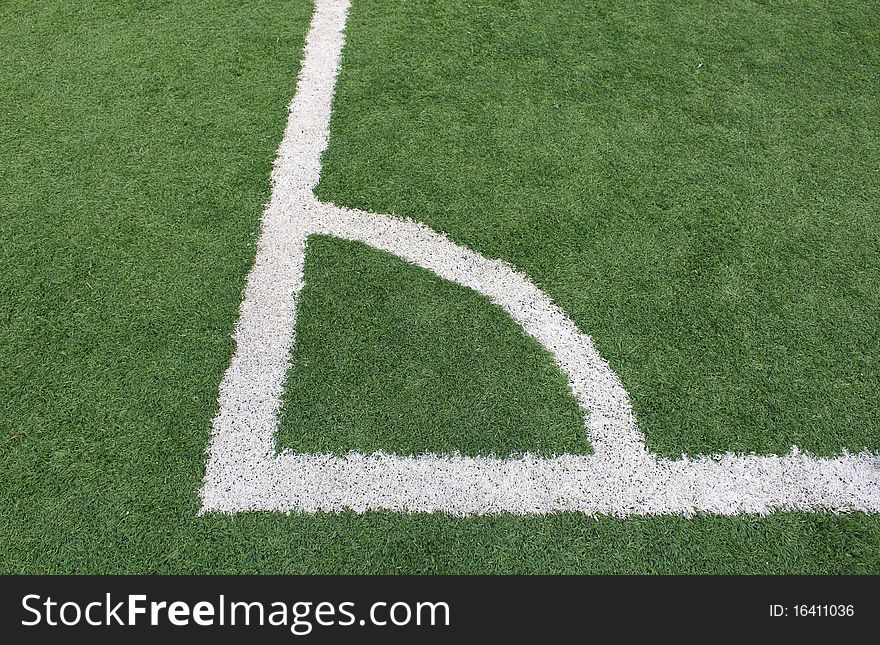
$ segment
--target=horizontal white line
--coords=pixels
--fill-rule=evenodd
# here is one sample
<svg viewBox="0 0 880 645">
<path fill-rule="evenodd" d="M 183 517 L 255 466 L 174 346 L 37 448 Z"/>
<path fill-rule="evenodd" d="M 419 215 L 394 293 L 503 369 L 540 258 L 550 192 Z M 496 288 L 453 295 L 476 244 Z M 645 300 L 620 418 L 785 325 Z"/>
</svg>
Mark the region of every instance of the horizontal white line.
<svg viewBox="0 0 880 645">
<path fill-rule="evenodd" d="M 247 468 L 236 469 L 235 476 L 207 482 L 203 495 L 204 510 L 231 513 L 251 510 L 291 512 L 394 510 L 404 512 L 442 512 L 458 516 L 491 513 L 540 514 L 568 511 L 616 516 L 708 513 L 726 515 L 741 513 L 766 514 L 779 509 L 810 511 L 818 510 L 880 512 L 880 460 L 870 453 L 818 460 L 795 452 L 786 456 L 726 456 L 671 461 L 647 458 L 641 463 L 607 461 L 592 455 L 542 458 L 531 455 L 507 459 L 430 455 L 407 457 L 385 454 L 334 456 L 289 453 L 261 460 Z"/>
</svg>

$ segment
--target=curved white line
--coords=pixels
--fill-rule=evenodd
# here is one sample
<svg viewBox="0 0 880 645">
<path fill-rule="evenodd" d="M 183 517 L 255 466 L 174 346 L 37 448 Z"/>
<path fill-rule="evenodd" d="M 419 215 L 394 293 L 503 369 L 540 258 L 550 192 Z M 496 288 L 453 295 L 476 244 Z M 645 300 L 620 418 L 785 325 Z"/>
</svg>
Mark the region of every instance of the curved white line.
<svg viewBox="0 0 880 645">
<path fill-rule="evenodd" d="M 201 496 L 203 511 L 235 512 L 247 510 L 324 511 L 387 509 L 410 512 L 442 511 L 453 514 L 580 512 L 624 516 L 633 514 L 766 513 L 780 509 L 880 512 L 880 456 L 869 452 L 821 460 L 793 450 L 788 456 L 725 455 L 672 461 L 650 454 L 637 427 L 625 389 L 588 337 L 526 276 L 501 260 L 490 260 L 418 222 L 321 203 L 314 196 L 329 135 L 329 122 L 348 6 L 347 0 L 317 0 L 287 127 L 272 174 L 272 197 L 263 217 L 255 264 L 249 274 L 236 331 L 236 350 L 219 388 L 219 402 Z M 507 459 L 430 455 L 407 457 L 384 454 L 338 456 L 275 453 L 274 436 L 280 402 L 294 339 L 296 300 L 302 287 L 306 239 L 316 233 L 361 242 L 390 253 L 488 297 L 555 357 L 584 413 L 594 455 L 565 455 L 549 459 L 529 455 Z"/>
</svg>

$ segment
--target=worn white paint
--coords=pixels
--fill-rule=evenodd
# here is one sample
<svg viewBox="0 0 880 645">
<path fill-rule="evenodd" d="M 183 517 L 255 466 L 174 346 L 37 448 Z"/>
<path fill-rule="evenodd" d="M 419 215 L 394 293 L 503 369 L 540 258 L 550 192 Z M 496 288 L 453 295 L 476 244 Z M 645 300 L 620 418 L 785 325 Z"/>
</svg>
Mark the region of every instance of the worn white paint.
<svg viewBox="0 0 880 645">
<path fill-rule="evenodd" d="M 779 509 L 880 512 L 880 456 L 867 452 L 821 460 L 794 450 L 787 456 L 723 455 L 671 461 L 649 453 L 632 414 L 628 394 L 588 337 L 527 277 L 503 261 L 487 259 L 417 222 L 320 203 L 312 193 L 320 177 L 322 154 L 327 145 L 332 101 L 348 6 L 347 0 L 317 0 L 296 92 L 272 176 L 272 197 L 263 217 L 255 264 L 249 275 L 236 329 L 236 350 L 222 382 L 201 496 L 202 511 L 233 512 L 254 510 L 294 512 L 388 509 L 405 512 L 444 512 L 456 515 L 496 513 L 534 514 L 568 511 L 609 515 L 767 513 Z M 293 347 L 297 297 L 302 288 L 306 239 L 316 233 L 360 242 L 390 253 L 488 297 L 555 357 L 584 413 L 594 455 L 541 458 L 530 454 L 508 459 L 434 455 L 408 456 L 351 453 L 344 457 L 320 454 L 276 453 L 274 440 L 281 397 Z"/>
</svg>

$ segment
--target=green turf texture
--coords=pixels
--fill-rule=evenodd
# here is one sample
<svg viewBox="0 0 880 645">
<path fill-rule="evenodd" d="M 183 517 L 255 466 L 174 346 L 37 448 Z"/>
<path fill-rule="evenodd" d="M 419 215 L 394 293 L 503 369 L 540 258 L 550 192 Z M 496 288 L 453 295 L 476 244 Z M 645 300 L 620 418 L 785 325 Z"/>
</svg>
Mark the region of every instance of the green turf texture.
<svg viewBox="0 0 880 645">
<path fill-rule="evenodd" d="M 791 442 L 823 454 L 864 445 L 878 450 L 878 198 L 878 8 L 873 2 L 726 3 L 454 2 L 355 0 L 321 195 L 344 203 L 416 217 L 490 256 L 503 257 L 529 273 L 595 340 L 629 388 L 650 446 L 666 454 L 720 450 L 785 451 Z M 452 518 L 441 515 L 195 515 L 218 384 L 233 352 L 231 336 L 285 117 L 311 7 L 306 0 L 150 2 L 14 1 L 0 5 L 0 470 L 0 572 L 585 573 L 880 573 L 880 521 L 876 516 L 782 513 L 768 517 L 595 519 L 581 516 Z M 332 282 L 355 264 L 368 267 L 373 286 L 397 272 L 410 276 L 392 300 L 463 342 L 480 330 L 443 327 L 461 319 L 461 304 L 441 302 L 445 293 L 468 296 L 372 252 L 318 239 L 313 241 L 298 333 L 316 335 L 328 314 L 373 316 L 375 338 L 395 336 L 389 348 L 361 347 L 347 334 L 339 340 L 369 356 L 392 356 L 384 375 L 419 359 L 393 346 L 405 326 L 370 289 L 348 292 Z M 564 408 L 557 374 L 516 375 L 542 382 L 543 391 L 493 393 L 482 418 L 497 421 L 534 395 Z M 326 390 L 373 371 L 338 365 L 310 343 L 296 349 L 316 362 L 292 370 L 292 379 L 334 375 Z M 398 424 L 421 402 L 458 415 L 448 398 L 466 384 L 438 383 L 435 401 L 411 391 L 394 412 Z M 472 315 L 499 323 L 482 334 L 496 349 L 513 331 L 480 302 Z M 338 441 L 361 431 L 350 420 L 377 409 L 371 401 L 352 401 Z M 489 360 L 544 360 L 519 338 L 506 358 L 493 350 Z M 313 393 L 309 405 L 284 414 L 315 415 L 334 398 Z M 408 446 L 427 436 L 421 415 L 413 414 Z M 479 366 L 431 358 L 434 366 L 479 370 Z M 549 450 L 566 449 L 567 424 Z M 305 396 L 291 380 L 286 402 Z M 391 388 L 380 382 L 369 392 L 388 397 Z M 335 298 L 350 292 L 347 311 Z"/>
<path fill-rule="evenodd" d="M 505 2 L 367 0 L 353 5 L 319 196 L 350 206 L 412 217 L 489 256 L 503 258 L 528 273 L 592 338 L 628 389 L 650 449 L 667 456 L 731 451 L 785 454 L 793 445 L 822 456 L 880 446 L 880 177 L 876 160 L 880 159 L 880 5 L 869 2 Z"/>
<path fill-rule="evenodd" d="M 591 452 L 583 415 L 551 355 L 486 298 L 365 245 L 324 237 L 310 237 L 307 249 L 304 288 L 299 302 L 293 368 L 289 371 L 276 445 L 299 452 L 344 454 L 353 449 L 367 454 L 378 450 L 409 455 L 427 453 L 507 456 L 529 452 L 545 455 Z"/>
</svg>

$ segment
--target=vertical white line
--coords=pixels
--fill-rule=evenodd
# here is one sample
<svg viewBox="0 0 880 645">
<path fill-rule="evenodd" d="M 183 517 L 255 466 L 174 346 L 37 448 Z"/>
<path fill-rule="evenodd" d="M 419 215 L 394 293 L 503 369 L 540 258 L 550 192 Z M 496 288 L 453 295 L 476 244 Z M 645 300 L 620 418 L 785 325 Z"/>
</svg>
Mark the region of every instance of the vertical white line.
<svg viewBox="0 0 880 645">
<path fill-rule="evenodd" d="M 319 0 L 316 5 L 306 42 L 296 92 L 290 106 L 289 118 L 272 174 L 272 186 L 284 188 L 273 192 L 273 200 L 297 198 L 313 199 L 312 191 L 318 185 L 321 169 L 321 156 L 327 146 L 333 97 L 344 39 L 344 29 L 350 4 L 348 0 Z"/>
<path fill-rule="evenodd" d="M 271 177 L 272 191 L 269 205 L 263 214 L 255 261 L 247 280 L 235 333 L 236 349 L 219 388 L 219 411 L 214 420 L 202 496 L 210 495 L 210 491 L 223 489 L 232 478 L 242 485 L 274 454 L 274 434 L 294 337 L 297 296 L 302 287 L 307 218 L 303 210 L 316 203 L 311 193 L 319 178 L 321 155 L 327 143 L 332 96 L 344 37 L 343 33 L 349 2 L 345 0 L 318 0 L 308 33 L 295 96 L 291 103 L 287 125 Z"/>
</svg>

